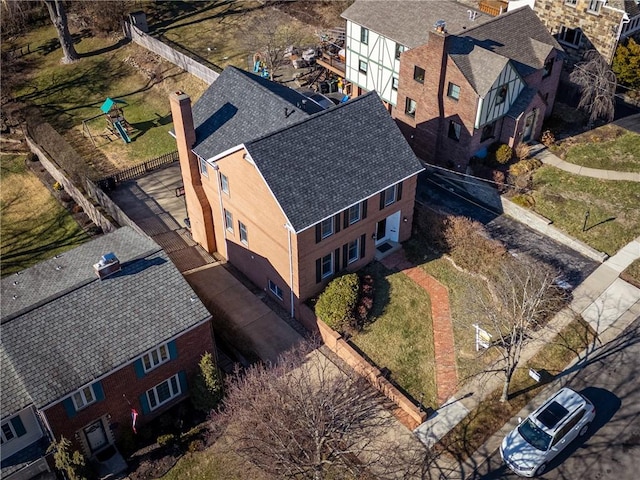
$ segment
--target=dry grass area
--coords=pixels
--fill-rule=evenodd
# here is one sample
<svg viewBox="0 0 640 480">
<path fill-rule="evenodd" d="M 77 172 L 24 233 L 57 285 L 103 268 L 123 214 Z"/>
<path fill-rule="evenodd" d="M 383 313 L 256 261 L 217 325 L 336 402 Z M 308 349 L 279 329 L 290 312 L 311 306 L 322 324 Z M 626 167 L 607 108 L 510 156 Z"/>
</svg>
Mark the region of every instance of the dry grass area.
<svg viewBox="0 0 640 480">
<path fill-rule="evenodd" d="M 636 286 L 640 289 L 640 259 L 636 259 L 631 265 L 629 265 L 621 275 L 621 278 Z"/>
</svg>

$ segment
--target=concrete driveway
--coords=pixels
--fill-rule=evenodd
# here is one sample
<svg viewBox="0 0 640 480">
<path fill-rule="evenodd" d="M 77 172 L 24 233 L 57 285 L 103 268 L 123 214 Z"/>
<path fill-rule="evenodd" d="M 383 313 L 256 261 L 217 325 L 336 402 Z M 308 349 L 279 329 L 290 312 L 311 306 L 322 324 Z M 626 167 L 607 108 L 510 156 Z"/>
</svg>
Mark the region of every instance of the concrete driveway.
<svg viewBox="0 0 640 480">
<path fill-rule="evenodd" d="M 148 235 L 162 247 L 190 284 L 200 299 L 212 314 L 215 333 L 243 353 L 251 352 L 264 361 L 274 361 L 280 353 L 292 347 L 303 338 L 239 281 L 218 261 L 193 240 L 184 222 L 186 215 L 184 197 L 176 196 L 176 190 L 183 185 L 179 165 L 176 161 L 167 167 L 150 173 L 141 178 L 120 184 L 110 194 L 111 199 Z"/>
</svg>

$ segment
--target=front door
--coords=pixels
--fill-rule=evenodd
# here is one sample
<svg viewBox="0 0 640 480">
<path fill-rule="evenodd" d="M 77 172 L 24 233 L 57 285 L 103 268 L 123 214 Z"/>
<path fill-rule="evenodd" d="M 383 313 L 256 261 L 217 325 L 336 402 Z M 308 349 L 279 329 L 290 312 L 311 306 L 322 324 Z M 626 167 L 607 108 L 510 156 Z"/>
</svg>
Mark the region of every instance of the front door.
<svg viewBox="0 0 640 480">
<path fill-rule="evenodd" d="M 93 453 L 99 450 L 103 447 L 107 445 L 108 441 L 107 438 L 102 421 L 103 420 L 99 420 L 83 429 L 89 446 L 92 453 Z"/>
<path fill-rule="evenodd" d="M 386 218 L 378 222 L 377 221 L 376 232 L 376 244 L 383 242 L 386 240 Z"/>
<path fill-rule="evenodd" d="M 537 110 L 534 109 L 533 111 L 529 113 L 525 119 L 522 142 L 529 142 L 531 139 L 535 122 L 535 119 Z"/>
</svg>

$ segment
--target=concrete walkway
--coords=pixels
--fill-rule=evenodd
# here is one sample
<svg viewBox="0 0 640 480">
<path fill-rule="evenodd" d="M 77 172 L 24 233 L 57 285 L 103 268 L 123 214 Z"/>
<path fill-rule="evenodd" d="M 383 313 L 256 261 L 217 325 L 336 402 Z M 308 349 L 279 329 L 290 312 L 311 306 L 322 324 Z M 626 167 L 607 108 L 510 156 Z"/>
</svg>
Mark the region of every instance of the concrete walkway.
<svg viewBox="0 0 640 480">
<path fill-rule="evenodd" d="M 532 152 L 532 156 L 545 164 L 550 165 L 565 171 L 578 175 L 606 180 L 616 180 L 640 182 L 640 172 L 621 172 L 609 170 L 598 169 L 586 167 L 564 161 L 551 152 L 548 148 L 541 144 L 534 144 Z"/>
</svg>

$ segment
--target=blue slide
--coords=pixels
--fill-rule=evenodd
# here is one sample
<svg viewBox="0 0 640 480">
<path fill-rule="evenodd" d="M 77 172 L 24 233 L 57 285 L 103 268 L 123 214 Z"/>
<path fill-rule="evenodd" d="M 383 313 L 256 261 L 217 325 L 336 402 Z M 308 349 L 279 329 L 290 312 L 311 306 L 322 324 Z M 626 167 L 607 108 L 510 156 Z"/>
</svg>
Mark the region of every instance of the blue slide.
<svg viewBox="0 0 640 480">
<path fill-rule="evenodd" d="M 125 143 L 129 143 L 132 141 L 131 140 L 126 131 L 120 122 L 114 122 L 114 125 L 121 137 L 125 142 Z"/>
</svg>

